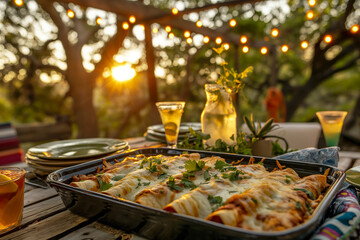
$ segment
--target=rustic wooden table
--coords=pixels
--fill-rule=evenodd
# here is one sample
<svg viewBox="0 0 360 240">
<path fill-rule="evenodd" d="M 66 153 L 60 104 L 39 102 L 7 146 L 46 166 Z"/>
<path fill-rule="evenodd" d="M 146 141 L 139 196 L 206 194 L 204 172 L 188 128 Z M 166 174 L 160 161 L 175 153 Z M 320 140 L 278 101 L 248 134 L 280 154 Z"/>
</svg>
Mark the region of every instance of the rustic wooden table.
<svg viewBox="0 0 360 240">
<path fill-rule="evenodd" d="M 13 239 L 17 240 L 34 239 L 38 240 L 45 239 L 65 239 L 69 240 L 88 239 L 113 239 L 122 240 L 129 239 L 138 240 L 143 238 L 132 234 L 126 233 L 122 231 L 97 222 L 96 219 L 89 219 L 76 215 L 66 209 L 61 199 L 53 188 L 39 188 L 25 184 L 25 192 L 23 218 L 20 226 L 15 229 L 0 236 L 0 239 Z M 355 165 L 360 165 L 360 153 L 352 152 L 344 152 L 339 154 L 341 155 L 339 166 L 343 171 Z M 150 142 L 141 137 L 141 138 L 126 139 L 132 149 L 138 148 L 163 146 L 164 145 L 156 142 Z M 358 230 L 348 239 L 359 239 Z M 21 165 L 26 167 L 25 162 Z"/>
</svg>

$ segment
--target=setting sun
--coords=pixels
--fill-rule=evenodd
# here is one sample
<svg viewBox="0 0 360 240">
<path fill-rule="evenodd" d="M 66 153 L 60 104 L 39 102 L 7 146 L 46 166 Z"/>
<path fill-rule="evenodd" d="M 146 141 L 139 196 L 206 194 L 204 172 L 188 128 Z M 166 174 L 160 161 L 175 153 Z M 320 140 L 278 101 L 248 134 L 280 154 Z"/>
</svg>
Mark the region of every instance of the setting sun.
<svg viewBox="0 0 360 240">
<path fill-rule="evenodd" d="M 115 80 L 119 82 L 125 82 L 130 80 L 135 77 L 136 73 L 135 68 L 134 70 L 131 66 L 131 64 L 126 64 L 122 65 L 116 66 L 111 69 L 112 75 Z"/>
</svg>

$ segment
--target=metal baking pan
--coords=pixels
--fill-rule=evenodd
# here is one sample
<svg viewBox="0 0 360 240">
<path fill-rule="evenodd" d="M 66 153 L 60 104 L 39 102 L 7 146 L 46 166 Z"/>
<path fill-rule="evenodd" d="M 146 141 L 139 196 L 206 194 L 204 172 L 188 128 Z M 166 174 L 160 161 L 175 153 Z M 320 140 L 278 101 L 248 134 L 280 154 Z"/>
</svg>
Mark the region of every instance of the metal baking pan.
<svg viewBox="0 0 360 240">
<path fill-rule="evenodd" d="M 317 228 L 321 223 L 325 214 L 326 210 L 340 188 L 345 176 L 344 172 L 334 167 L 320 164 L 306 163 L 298 161 L 278 160 L 281 164 L 293 169 L 302 177 L 313 174 L 323 174 L 327 168 L 331 169 L 328 176 L 328 182 L 330 185 L 323 199 L 309 220 L 298 226 L 284 231 L 272 232 L 257 232 L 225 225 L 197 218 L 165 211 L 145 206 L 132 202 L 119 200 L 107 195 L 78 188 L 68 185 L 72 180 L 72 175 L 95 173 L 95 169 L 102 166 L 102 159 L 100 159 L 62 169 L 52 173 L 48 176 L 47 180 L 58 192 L 67 208 L 72 212 L 88 218 L 96 218 L 98 221 L 131 233 L 135 233 L 143 237 L 150 239 L 246 239 L 260 239 L 264 240 L 271 239 L 307 239 Z M 190 153 L 196 152 L 200 153 L 201 157 L 206 157 L 215 155 L 223 158 L 230 163 L 235 160 L 243 158 L 245 163 L 251 156 L 213 152 L 180 149 L 158 148 L 150 148 L 146 149 L 134 150 L 105 158 L 108 162 L 113 163 L 115 159 L 121 161 L 126 157 L 132 155 L 143 154 L 148 156 L 161 154 L 166 155 L 178 155 L 186 151 Z M 277 167 L 275 159 L 266 158 L 263 165 L 270 170 Z M 254 157 L 257 163 L 263 158 L 258 157 Z"/>
</svg>

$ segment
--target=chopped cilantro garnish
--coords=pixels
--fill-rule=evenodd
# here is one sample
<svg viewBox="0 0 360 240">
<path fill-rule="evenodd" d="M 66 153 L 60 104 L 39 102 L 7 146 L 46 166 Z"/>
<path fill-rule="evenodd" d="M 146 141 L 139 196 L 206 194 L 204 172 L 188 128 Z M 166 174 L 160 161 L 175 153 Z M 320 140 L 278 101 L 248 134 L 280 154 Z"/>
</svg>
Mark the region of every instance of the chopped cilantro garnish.
<svg viewBox="0 0 360 240">
<path fill-rule="evenodd" d="M 181 184 L 184 185 L 185 188 L 189 188 L 193 189 L 197 187 L 192 181 L 187 178 L 184 177 L 181 181 Z"/>
<path fill-rule="evenodd" d="M 162 173 L 158 176 L 158 179 L 165 178 L 168 176 L 167 173 L 164 172 Z"/>
<path fill-rule="evenodd" d="M 301 203 L 297 201 L 296 204 L 296 208 L 299 210 L 301 210 Z"/>
<path fill-rule="evenodd" d="M 263 162 L 258 162 L 258 164 L 263 166 Z"/>
<path fill-rule="evenodd" d="M 203 167 L 204 169 L 205 163 L 204 161 L 188 160 L 185 163 L 185 169 L 189 172 L 191 172 L 200 171 Z"/>
<path fill-rule="evenodd" d="M 222 204 L 223 206 L 223 200 L 221 196 L 215 196 L 215 197 L 211 195 L 208 195 L 208 200 L 211 205 L 212 205 L 212 209 L 213 211 L 220 207 Z"/>
<path fill-rule="evenodd" d="M 231 194 L 236 193 L 238 191 L 228 191 L 230 195 Z"/>
<path fill-rule="evenodd" d="M 169 168 L 168 166 L 163 164 L 164 165 L 160 165 L 166 169 L 170 169 Z"/>
<path fill-rule="evenodd" d="M 150 182 L 148 182 L 144 183 L 141 185 L 146 186 L 150 185 Z"/>
<path fill-rule="evenodd" d="M 184 171 L 183 176 L 187 178 L 191 177 L 195 177 L 195 174 L 189 172 L 185 172 Z"/>
<path fill-rule="evenodd" d="M 171 175 L 168 180 L 168 186 L 171 187 L 169 188 L 173 190 L 180 191 L 184 189 L 185 188 L 180 187 L 180 186 L 175 184 L 175 180 Z"/>
<path fill-rule="evenodd" d="M 209 181 L 211 179 L 211 175 L 209 173 L 207 169 L 204 173 L 204 177 L 203 175 L 205 181 Z"/>
<path fill-rule="evenodd" d="M 258 202 L 255 198 L 251 198 L 251 199 L 256 205 Z"/>
<path fill-rule="evenodd" d="M 225 166 L 229 166 L 231 165 L 223 161 L 217 160 L 215 164 L 215 169 L 220 171 L 223 170 L 223 169 Z"/>
<path fill-rule="evenodd" d="M 112 184 L 108 183 L 105 182 L 101 180 L 102 179 L 98 177 L 97 180 L 99 184 L 99 189 L 100 193 L 102 191 L 104 191 L 110 188 L 111 186 L 112 188 Z"/>
<path fill-rule="evenodd" d="M 307 194 L 307 195 L 311 200 L 315 200 L 314 196 L 312 192 L 306 189 L 300 188 L 294 188 L 295 191 L 301 191 Z"/>
<path fill-rule="evenodd" d="M 243 172 L 239 170 L 237 170 L 227 173 L 222 174 L 222 177 L 225 178 L 229 179 L 230 181 L 241 180 L 245 178 L 242 176 L 238 176 L 240 175 L 244 175 L 244 173 Z"/>
<path fill-rule="evenodd" d="M 117 181 L 121 180 L 124 176 L 120 175 L 119 175 L 115 176 L 110 180 Z"/>
<path fill-rule="evenodd" d="M 305 201 L 306 205 L 308 211 L 311 212 L 312 209 L 310 205 L 307 201 Z"/>
</svg>

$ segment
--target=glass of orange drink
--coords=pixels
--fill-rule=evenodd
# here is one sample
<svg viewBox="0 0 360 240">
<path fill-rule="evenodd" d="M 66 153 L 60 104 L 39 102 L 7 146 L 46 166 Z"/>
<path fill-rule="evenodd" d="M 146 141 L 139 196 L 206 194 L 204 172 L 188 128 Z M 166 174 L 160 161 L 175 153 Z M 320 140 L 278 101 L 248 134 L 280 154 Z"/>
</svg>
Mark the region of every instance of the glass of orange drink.
<svg viewBox="0 0 360 240">
<path fill-rule="evenodd" d="M 182 115 L 185 104 L 185 102 L 157 102 L 156 105 L 159 111 L 165 131 L 165 135 L 168 147 L 175 148 L 176 148 L 179 131 L 180 127 L 181 119 Z"/>
<path fill-rule="evenodd" d="M 18 226 L 22 219 L 23 208 L 24 196 L 25 172 L 23 169 L 14 167 L 0 167 L 0 234 L 4 232 L 8 231 Z"/>
<path fill-rule="evenodd" d="M 337 146 L 338 144 L 341 133 L 344 120 L 348 112 L 344 111 L 319 111 L 321 112 L 316 112 L 317 116 L 318 117 L 320 121 L 327 146 Z"/>
</svg>

